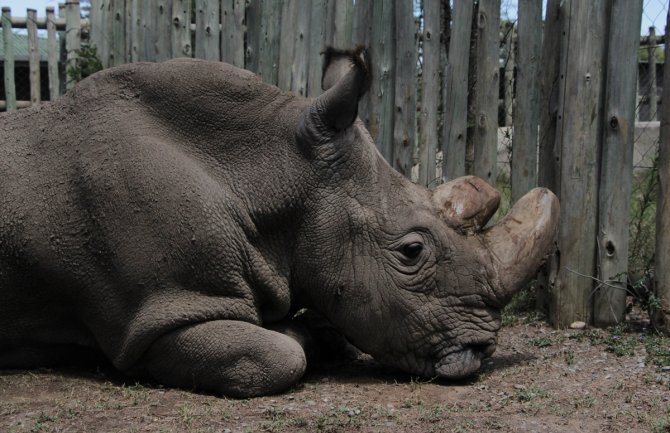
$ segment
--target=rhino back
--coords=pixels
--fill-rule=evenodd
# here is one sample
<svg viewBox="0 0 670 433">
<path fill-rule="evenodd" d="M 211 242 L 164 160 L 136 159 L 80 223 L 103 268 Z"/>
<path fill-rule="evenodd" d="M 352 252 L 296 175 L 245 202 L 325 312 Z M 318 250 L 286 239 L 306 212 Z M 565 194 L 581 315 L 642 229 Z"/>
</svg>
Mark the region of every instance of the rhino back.
<svg viewBox="0 0 670 433">
<path fill-rule="evenodd" d="M 288 211 L 302 192 L 305 169 L 293 139 L 293 124 L 306 102 L 263 84 L 255 76 L 230 66 L 197 61 L 174 61 L 161 64 L 136 64 L 113 69 L 89 78 L 56 103 L 0 117 L 5 133 L 0 141 L 0 298 L 0 348 L 27 342 L 58 344 L 79 344 L 100 348 L 121 368 L 128 368 L 157 336 L 189 323 L 218 319 L 244 320 L 253 323 L 277 320 L 289 311 L 288 255 L 276 246 L 287 245 L 294 219 Z"/>
</svg>

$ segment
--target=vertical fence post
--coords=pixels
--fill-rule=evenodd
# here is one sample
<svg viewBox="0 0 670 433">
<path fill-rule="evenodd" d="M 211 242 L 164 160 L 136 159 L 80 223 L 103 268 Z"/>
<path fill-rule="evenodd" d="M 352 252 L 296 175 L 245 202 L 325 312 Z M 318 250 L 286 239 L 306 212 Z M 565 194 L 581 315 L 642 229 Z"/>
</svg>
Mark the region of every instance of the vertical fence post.
<svg viewBox="0 0 670 433">
<path fill-rule="evenodd" d="M 195 5 L 196 11 L 195 57 L 207 60 L 220 60 L 219 44 L 220 40 L 219 31 L 219 2 L 214 0 L 196 0 Z"/>
<path fill-rule="evenodd" d="M 27 9 L 27 20 L 26 25 L 28 34 L 29 56 L 29 73 L 30 91 L 31 105 L 35 105 L 41 102 L 40 60 L 40 55 L 37 36 L 37 12 L 33 9 Z"/>
<path fill-rule="evenodd" d="M 598 195 L 598 181 L 599 165 L 598 154 L 603 122 L 603 87 L 605 66 L 606 38 L 608 0 L 594 0 L 586 2 L 578 0 L 567 0 L 569 28 L 564 32 L 559 81 L 559 105 L 557 123 L 557 139 L 561 146 L 560 175 L 561 223 L 558 235 L 558 247 L 560 254 L 560 266 L 556 279 L 551 320 L 555 326 L 564 327 L 577 320 L 590 323 L 592 319 L 592 279 L 596 271 L 596 242 Z"/>
<path fill-rule="evenodd" d="M 296 8 L 297 4 L 295 0 L 284 0 L 282 5 L 281 18 L 281 34 L 279 51 L 280 53 L 277 84 L 282 90 L 289 90 L 291 87 L 293 58 L 296 53 L 296 42 L 295 38 L 297 18 Z"/>
<path fill-rule="evenodd" d="M 517 47 L 518 55 L 516 85 L 517 94 L 513 116 L 514 129 L 511 168 L 511 192 L 512 204 L 531 189 L 537 185 L 537 159 L 539 108 L 539 93 L 542 17 L 542 0 L 519 0 L 519 15 L 517 31 Z"/>
<path fill-rule="evenodd" d="M 279 45 L 280 41 L 282 0 L 265 0 L 262 2 L 261 31 L 261 37 L 259 49 L 258 68 L 258 73 L 265 82 L 276 85 L 278 81 L 279 51 Z"/>
<path fill-rule="evenodd" d="M 172 2 L 168 0 L 158 0 L 156 6 L 155 19 L 154 24 L 156 28 L 156 39 L 155 43 L 156 55 L 156 61 L 164 61 L 172 58 L 177 57 L 177 53 L 173 53 L 171 37 L 172 29 Z M 217 9 L 217 15 L 215 18 L 215 25 L 216 29 L 215 44 L 217 48 L 215 60 L 220 60 L 218 48 L 219 44 L 218 38 L 219 30 L 219 25 L 218 6 Z"/>
<path fill-rule="evenodd" d="M 373 59 L 372 64 L 372 78 L 370 120 L 370 132 L 381 153 L 389 164 L 393 164 L 393 143 L 394 119 L 393 108 L 394 104 L 395 46 L 393 36 L 394 5 L 393 0 L 374 0 L 372 7 L 373 14 L 372 16 L 371 55 Z"/>
<path fill-rule="evenodd" d="M 66 42 L 67 64 L 67 70 L 78 68 L 78 53 L 80 49 L 81 28 L 80 17 L 80 7 L 79 0 L 68 0 L 66 3 Z M 76 83 L 74 79 L 70 77 L 70 74 L 65 73 L 68 77 L 66 85 L 68 89 L 72 88 Z"/>
<path fill-rule="evenodd" d="M 58 60 L 59 48 L 57 42 L 57 35 L 55 19 L 55 11 L 53 5 L 46 8 L 47 18 L 48 55 L 48 70 L 49 92 L 50 100 L 53 101 L 59 97 L 60 93 L 60 84 L 58 66 Z"/>
<path fill-rule="evenodd" d="M 424 5 L 423 58 L 422 83 L 422 96 L 420 116 L 421 123 L 419 145 L 419 175 L 418 182 L 427 186 L 436 179 L 436 151 L 438 139 L 437 131 L 438 125 L 438 119 L 437 115 L 439 102 L 441 96 L 439 82 L 440 54 L 441 5 L 439 1 L 426 1 Z"/>
<path fill-rule="evenodd" d="M 315 97 L 322 93 L 321 86 L 322 60 L 320 53 L 323 49 L 325 38 L 326 0 L 313 0 L 311 3 L 310 14 L 308 50 L 307 83 L 307 96 L 311 97 Z"/>
<path fill-rule="evenodd" d="M 107 67 L 106 63 L 106 59 L 103 58 L 103 41 L 106 36 L 103 24 L 104 20 L 103 16 L 104 14 L 106 4 L 106 0 L 90 0 L 90 14 L 89 18 L 91 26 L 89 33 L 89 41 L 91 45 L 95 47 L 99 58 L 104 67 Z"/>
<path fill-rule="evenodd" d="M 500 12 L 500 0 L 480 0 L 478 13 L 476 19 L 478 30 L 477 48 L 476 57 L 477 66 L 474 91 L 473 108 L 475 125 L 473 129 L 474 155 L 474 174 L 482 178 L 492 185 L 496 184 L 497 158 L 498 96 L 499 92 L 499 34 Z"/>
<path fill-rule="evenodd" d="M 192 57 L 191 34 L 190 26 L 191 22 L 191 0 L 173 0 L 172 5 L 172 17 L 171 40 L 171 50 L 173 57 Z"/>
<path fill-rule="evenodd" d="M 613 0 L 611 7 L 606 88 L 599 191 L 598 221 L 599 227 L 598 234 L 599 278 L 607 284 L 599 286 L 594 295 L 594 325 L 601 327 L 615 325 L 624 319 L 626 300 L 630 200 L 632 185 L 635 104 L 636 98 L 637 56 L 639 45 L 640 24 L 642 11 L 642 0 Z"/>
<path fill-rule="evenodd" d="M 473 11 L 473 5 L 471 1 L 465 0 L 455 0 L 453 12 L 453 22 L 449 47 L 449 53 L 445 73 L 445 81 L 444 121 L 442 147 L 443 156 L 442 165 L 442 177 L 444 182 L 465 175 L 465 168 L 467 129 L 468 92 L 468 66 L 470 39 L 470 30 L 472 25 Z"/>
<path fill-rule="evenodd" d="M 142 26 L 141 11 L 140 0 L 128 0 L 130 3 L 130 36 L 131 40 L 130 45 L 130 62 L 137 62 L 144 59 L 142 53 L 143 52 L 141 43 L 142 35 L 143 37 Z M 190 16 L 189 18 L 189 26 L 190 24 Z"/>
<path fill-rule="evenodd" d="M 6 111 L 12 111 L 16 110 L 15 68 L 14 55 L 13 36 L 11 20 L 11 9 L 8 7 L 2 7 L 2 16 L 3 38 L 5 58 L 4 61 L 4 77 L 5 99 L 5 107 Z"/>
<path fill-rule="evenodd" d="M 651 321 L 655 328 L 670 337 L 670 102 L 670 67 L 664 67 L 664 82 L 662 100 L 662 111 L 659 150 L 658 173 L 658 191 L 656 209 L 656 229 L 654 293 L 658 301 L 658 305 L 652 310 Z M 670 29 L 670 8 L 666 20 L 666 39 L 668 27 Z M 665 50 L 666 60 L 670 55 L 670 50 L 666 41 Z"/>
<path fill-rule="evenodd" d="M 222 60 L 241 68 L 244 68 L 244 35 L 246 30 L 244 25 L 246 0 L 228 0 L 223 2 L 222 7 L 222 20 L 223 28 L 221 34 L 221 42 Z M 302 10 L 309 10 L 309 8 L 303 7 Z"/>
<path fill-rule="evenodd" d="M 278 75 L 278 86 L 284 90 L 289 90 L 306 97 L 307 73 L 307 60 L 306 55 L 308 48 L 307 34 L 309 27 L 309 8 L 302 7 L 299 0 L 284 0 L 281 16 L 281 24 L 280 53 Z"/>
<path fill-rule="evenodd" d="M 373 0 L 356 0 L 354 14 L 352 25 L 352 45 L 363 45 L 367 47 L 371 47 L 372 26 L 372 16 Z M 359 117 L 369 129 L 371 119 L 371 109 L 372 91 L 368 91 L 359 101 Z"/>
<path fill-rule="evenodd" d="M 125 24 L 126 13 L 125 9 L 126 5 L 124 0 L 116 0 L 112 3 L 112 7 L 109 14 L 111 33 L 111 40 L 109 52 L 109 65 L 114 66 L 124 64 L 128 61 L 126 49 L 127 49 L 126 38 L 126 22 Z"/>
<path fill-rule="evenodd" d="M 396 42 L 396 62 L 394 140 L 394 168 L 407 178 L 411 178 L 412 162 L 415 140 L 416 100 L 416 76 L 417 50 L 415 34 L 415 24 L 412 3 L 404 0 L 395 0 Z M 437 145 L 437 124 L 434 132 L 435 138 L 431 145 L 435 149 Z"/>
<path fill-rule="evenodd" d="M 511 126 L 513 121 L 514 87 L 515 55 L 515 30 L 512 22 L 507 22 L 503 29 L 503 32 L 506 36 L 505 44 L 507 56 L 504 66 L 504 80 L 503 84 L 504 92 L 504 100 L 503 104 L 504 114 L 504 126 Z M 521 4 L 518 5 L 521 10 Z M 518 14 L 521 15 L 520 9 Z"/>
<path fill-rule="evenodd" d="M 656 64 L 656 46 L 657 42 L 655 28 L 656 27 L 652 26 L 649 29 L 649 34 L 647 50 L 648 50 L 648 78 L 649 82 L 648 91 L 649 121 L 654 121 L 658 119 L 657 93 Z"/>
</svg>

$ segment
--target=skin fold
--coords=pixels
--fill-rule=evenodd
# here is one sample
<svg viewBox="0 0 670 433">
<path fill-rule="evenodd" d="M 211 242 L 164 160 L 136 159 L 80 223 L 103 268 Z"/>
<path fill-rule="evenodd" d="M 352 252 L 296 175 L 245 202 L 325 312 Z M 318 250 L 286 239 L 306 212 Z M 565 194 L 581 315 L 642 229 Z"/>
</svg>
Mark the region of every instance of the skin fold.
<svg viewBox="0 0 670 433">
<path fill-rule="evenodd" d="M 71 92 L 53 103 L 0 116 L 0 348 L 0 368 L 28 368 L 61 362 L 85 349 L 104 354 L 118 370 L 169 385 L 242 398 L 279 392 L 298 382 L 305 370 L 309 331 L 292 320 L 296 312 L 305 308 L 321 315 L 357 347 L 381 361 L 417 375 L 457 378 L 472 374 L 495 349 L 501 308 L 533 275 L 551 249 L 558 222 L 558 200 L 549 190 L 535 189 L 522 198 L 499 224 L 484 228 L 497 207 L 500 195 L 479 178 L 464 177 L 430 190 L 404 179 L 384 161 L 357 115 L 358 100 L 370 86 L 366 51 L 361 48 L 349 52 L 327 49 L 324 58 L 324 93 L 316 99 L 302 98 L 266 84 L 251 73 L 225 64 L 183 58 L 157 64 L 131 64 L 103 71 L 79 83 Z"/>
</svg>

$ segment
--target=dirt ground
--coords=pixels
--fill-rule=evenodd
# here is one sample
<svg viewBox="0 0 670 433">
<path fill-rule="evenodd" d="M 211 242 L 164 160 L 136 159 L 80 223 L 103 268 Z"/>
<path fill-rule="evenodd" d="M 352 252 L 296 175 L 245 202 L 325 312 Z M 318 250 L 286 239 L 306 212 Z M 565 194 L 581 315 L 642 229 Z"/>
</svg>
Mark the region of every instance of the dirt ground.
<svg viewBox="0 0 670 433">
<path fill-rule="evenodd" d="M 245 400 L 235 400 L 125 381 L 109 370 L 97 368 L 26 371 L 0 370 L 0 432 L 276 432 L 606 432 L 670 432 L 670 340 L 658 337 L 646 329 L 644 321 L 608 330 L 554 330 L 543 322 L 522 317 L 500 331 L 498 350 L 486 363 L 479 375 L 463 382 L 443 382 L 415 378 L 378 365 L 369 359 L 319 366 L 308 373 L 298 386 L 281 395 Z"/>
</svg>

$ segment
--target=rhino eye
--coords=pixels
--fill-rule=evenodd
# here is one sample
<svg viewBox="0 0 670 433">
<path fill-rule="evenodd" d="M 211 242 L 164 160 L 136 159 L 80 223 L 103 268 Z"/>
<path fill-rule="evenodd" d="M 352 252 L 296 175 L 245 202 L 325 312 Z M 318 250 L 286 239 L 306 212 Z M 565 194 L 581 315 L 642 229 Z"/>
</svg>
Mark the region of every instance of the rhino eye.
<svg viewBox="0 0 670 433">
<path fill-rule="evenodd" d="M 411 242 L 403 246 L 401 251 L 404 256 L 410 259 L 416 259 L 422 252 L 424 247 L 421 242 Z"/>
</svg>

